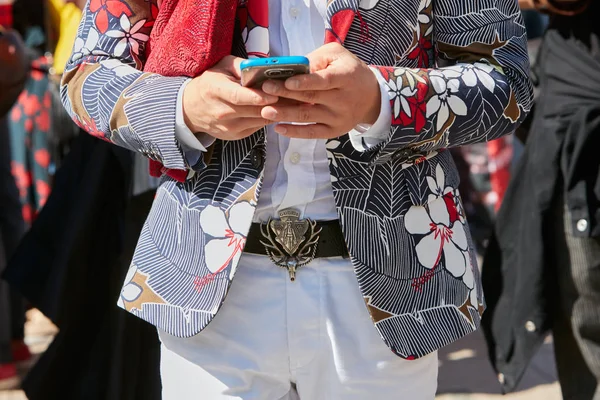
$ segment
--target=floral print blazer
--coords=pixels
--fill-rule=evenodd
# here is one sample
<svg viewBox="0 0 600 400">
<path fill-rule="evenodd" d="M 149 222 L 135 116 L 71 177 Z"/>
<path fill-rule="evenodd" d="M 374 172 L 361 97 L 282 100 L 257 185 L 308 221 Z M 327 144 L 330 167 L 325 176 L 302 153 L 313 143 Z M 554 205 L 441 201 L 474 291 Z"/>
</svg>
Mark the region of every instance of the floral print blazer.
<svg viewBox="0 0 600 400">
<path fill-rule="evenodd" d="M 383 143 L 371 144 L 365 139 L 352 140 L 346 135 L 326 142 L 333 191 L 343 231 L 362 294 L 376 328 L 392 351 L 407 359 L 421 357 L 477 329 L 484 306 L 475 254 L 458 191 L 458 173 L 447 148 L 494 139 L 512 132 L 529 111 L 532 101 L 525 31 L 517 0 L 327 0 L 326 41 L 337 41 L 380 72 L 387 81 L 392 118 L 392 128 Z M 145 50 L 160 4 L 152 0 L 91 0 L 86 7 L 72 55 L 63 78 L 62 99 L 74 120 L 91 134 L 159 161 L 168 169 L 189 169 L 188 179 L 181 183 L 164 175 L 152 209 L 144 227 L 118 304 L 175 336 L 186 337 L 197 334 L 210 322 L 225 298 L 245 242 L 262 183 L 265 149 L 264 131 L 240 141 L 216 141 L 210 159 L 189 166 L 174 132 L 178 91 L 187 78 L 144 73 Z M 260 32 L 269 28 L 256 0 L 244 0 L 240 2 L 241 39 L 247 54 L 268 54 L 269 43 Z"/>
</svg>

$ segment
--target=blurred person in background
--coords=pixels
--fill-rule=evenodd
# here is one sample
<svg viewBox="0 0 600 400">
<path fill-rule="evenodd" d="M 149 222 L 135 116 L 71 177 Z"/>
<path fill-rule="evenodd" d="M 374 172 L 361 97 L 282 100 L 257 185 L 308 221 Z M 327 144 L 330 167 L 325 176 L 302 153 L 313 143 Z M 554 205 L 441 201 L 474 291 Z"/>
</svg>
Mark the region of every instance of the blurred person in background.
<svg viewBox="0 0 600 400">
<path fill-rule="evenodd" d="M 527 31 L 528 45 L 528 51 L 530 59 L 530 68 L 531 77 L 534 87 L 534 99 L 538 97 L 539 92 L 538 88 L 539 84 L 536 71 L 537 67 L 537 56 L 543 35 L 549 22 L 549 16 L 535 9 L 530 8 L 530 0 L 526 0 L 520 3 Z M 524 149 L 524 145 L 520 138 L 526 136 L 526 132 L 530 129 L 534 114 L 532 111 L 517 130 L 517 134 L 512 143 L 513 152 L 512 156 L 511 167 L 512 172 L 513 172 Z M 524 132 L 523 136 L 520 132 Z"/>
<path fill-rule="evenodd" d="M 597 1 L 573 0 L 535 0 L 521 2 L 522 7 L 536 9 L 550 15 L 550 21 L 537 57 L 536 73 L 539 84 L 532 124 L 526 137 L 526 147 L 517 167 L 498 217 L 497 225 L 483 264 L 483 278 L 488 308 L 483 319 L 490 357 L 505 391 L 514 390 L 529 362 L 548 333 L 552 332 L 559 379 L 565 400 L 600 400 L 600 156 L 600 23 L 600 5 Z"/>
<path fill-rule="evenodd" d="M 44 4 L 52 57 L 48 57 L 47 81 L 51 103 L 51 122 L 47 137 L 52 166 L 56 168 L 51 192 L 11 260 L 5 274 L 7 281 L 59 328 L 59 332 L 21 384 L 29 400 L 68 399 L 107 400 L 160 400 L 159 345 L 157 333 L 153 327 L 114 306 L 114 299 L 118 297 L 136 243 L 153 199 L 158 180 L 148 175 L 148 159 L 86 135 L 78 135 L 79 130 L 59 102 L 58 80 L 73 48 L 84 2 L 79 3 L 51 0 Z M 31 0 L 30 7 L 43 5 Z"/>
<path fill-rule="evenodd" d="M 24 45 L 18 33 L 10 29 L 12 25 L 12 2 L 0 0 L 0 275 L 4 269 L 10 257 L 15 250 L 24 231 L 19 194 L 11 170 L 10 140 L 6 115 L 8 111 L 13 105 L 23 88 L 29 72 L 29 59 Z M 17 366 L 29 360 L 31 356 L 24 341 L 25 305 L 21 296 L 4 281 L 0 279 L 0 390 L 18 387 L 19 381 Z"/>
<path fill-rule="evenodd" d="M 54 34 L 52 24 L 46 24 L 46 4 L 40 0 L 0 0 L 0 26 L 5 26 L 2 37 L 3 45 L 0 50 L 4 51 L 1 68 L 0 81 L 2 85 L 2 107 L 0 131 L 2 185 L 1 189 L 0 220 L 2 231 L 2 254 L 0 258 L 0 273 L 4 270 L 10 258 L 16 250 L 26 226 L 30 226 L 39 210 L 44 204 L 50 191 L 51 157 L 49 150 L 49 140 L 52 101 L 49 90 L 49 71 L 52 60 L 46 53 Z M 24 341 L 25 303 L 14 287 L 9 288 L 3 279 L 0 283 L 0 337 L 3 342 L 0 346 L 0 388 L 17 387 L 19 383 L 15 367 L 16 363 L 26 366 L 32 357 Z M 19 63 L 9 62 L 18 52 L 22 56 Z M 17 78 L 19 85 L 7 85 L 6 80 Z M 11 340 L 9 352 L 5 343 L 9 335 Z M 13 43 L 6 45 L 7 39 L 12 37 Z M 14 41 L 14 36 L 19 38 L 18 43 Z M 61 104 L 58 98 L 55 103 Z"/>
<path fill-rule="evenodd" d="M 487 143 L 482 143 L 456 148 L 451 150 L 461 176 L 460 189 L 463 199 L 465 211 L 469 219 L 472 234 L 479 254 L 484 255 L 487 241 L 491 235 L 496 214 L 500 206 L 510 178 L 511 172 L 523 150 L 523 144 L 515 137 L 504 137 Z M 548 16 L 533 9 L 522 10 L 527 33 L 528 49 L 530 60 L 532 79 L 535 83 L 535 64 L 537 52 L 541 38 L 548 21 Z M 526 130 L 530 127 L 532 112 L 517 129 L 517 132 Z"/>
<path fill-rule="evenodd" d="M 34 221 L 37 214 L 44 204 L 50 192 L 51 178 L 51 162 L 48 137 L 51 125 L 51 99 L 49 89 L 49 71 L 52 61 L 48 51 L 52 34 L 46 19 L 46 6 L 43 0 L 16 0 L 13 4 L 13 27 L 21 36 L 26 44 L 31 61 L 30 75 L 16 103 L 8 114 L 8 127 L 11 139 L 12 171 L 19 189 L 23 218 L 28 227 Z"/>
</svg>

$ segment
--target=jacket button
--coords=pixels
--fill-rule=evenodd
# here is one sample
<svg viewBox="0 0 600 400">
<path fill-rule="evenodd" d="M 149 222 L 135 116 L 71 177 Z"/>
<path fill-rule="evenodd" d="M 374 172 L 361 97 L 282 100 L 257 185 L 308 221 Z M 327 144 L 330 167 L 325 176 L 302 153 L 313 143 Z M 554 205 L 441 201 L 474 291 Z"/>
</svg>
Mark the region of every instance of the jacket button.
<svg viewBox="0 0 600 400">
<path fill-rule="evenodd" d="M 257 150 L 256 148 L 251 151 L 250 156 L 250 160 L 253 167 L 258 170 L 261 170 L 263 165 L 263 160 L 262 153 L 258 148 Z"/>
<path fill-rule="evenodd" d="M 526 331 L 532 333 L 536 331 L 537 329 L 537 328 L 534 322 L 531 321 L 527 321 L 525 325 L 525 327 Z"/>
<path fill-rule="evenodd" d="M 578 231 L 580 232 L 584 232 L 586 231 L 588 227 L 588 223 L 586 219 L 580 219 L 579 221 L 578 219 L 576 226 Z"/>
<path fill-rule="evenodd" d="M 413 153 L 413 151 L 409 149 L 403 149 L 396 152 L 395 152 L 393 156 L 394 160 L 405 160 L 410 158 L 410 157 Z"/>
</svg>

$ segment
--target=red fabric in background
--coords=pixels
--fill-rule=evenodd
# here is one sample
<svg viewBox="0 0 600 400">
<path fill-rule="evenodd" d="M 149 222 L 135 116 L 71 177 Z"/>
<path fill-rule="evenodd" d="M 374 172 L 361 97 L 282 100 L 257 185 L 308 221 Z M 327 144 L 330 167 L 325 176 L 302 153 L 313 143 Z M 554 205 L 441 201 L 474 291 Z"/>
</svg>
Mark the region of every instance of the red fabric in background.
<svg viewBox="0 0 600 400">
<path fill-rule="evenodd" d="M 0 5 L 0 26 L 2 26 L 5 28 L 11 28 L 12 26 L 13 19 L 12 14 L 12 4 L 4 4 Z"/>
<path fill-rule="evenodd" d="M 502 203 L 503 198 L 509 184 L 511 162 L 513 153 L 511 144 L 508 137 L 503 137 L 487 143 L 488 154 L 489 158 L 488 163 L 489 168 L 491 189 L 496 195 L 496 201 L 494 205 L 494 208 L 497 213 Z"/>
</svg>

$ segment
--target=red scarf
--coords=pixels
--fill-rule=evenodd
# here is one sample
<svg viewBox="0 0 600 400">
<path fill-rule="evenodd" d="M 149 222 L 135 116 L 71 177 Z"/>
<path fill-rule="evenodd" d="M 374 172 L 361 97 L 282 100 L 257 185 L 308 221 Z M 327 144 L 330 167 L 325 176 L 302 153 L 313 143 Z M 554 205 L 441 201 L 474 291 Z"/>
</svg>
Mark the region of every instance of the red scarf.
<svg viewBox="0 0 600 400">
<path fill-rule="evenodd" d="M 268 29 L 268 0 L 165 0 L 159 3 L 159 9 L 147 48 L 148 55 L 144 70 L 166 76 L 182 76 L 195 77 L 214 65 L 225 56 L 231 54 L 235 24 L 237 14 L 250 56 L 259 57 L 269 55 L 259 49 L 252 49 L 252 37 L 250 31 L 257 28 Z M 159 162 L 150 160 L 150 175 L 157 177 L 166 174 L 181 182 L 185 181 L 188 171 L 176 170 L 168 170 Z"/>
</svg>

